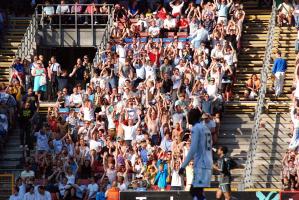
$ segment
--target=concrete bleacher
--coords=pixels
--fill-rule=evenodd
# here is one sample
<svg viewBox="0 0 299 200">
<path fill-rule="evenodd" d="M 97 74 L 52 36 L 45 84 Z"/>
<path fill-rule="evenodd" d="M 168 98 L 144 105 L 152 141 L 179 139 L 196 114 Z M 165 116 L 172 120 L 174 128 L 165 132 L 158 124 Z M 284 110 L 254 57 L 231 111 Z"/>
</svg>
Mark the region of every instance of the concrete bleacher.
<svg viewBox="0 0 299 200">
<path fill-rule="evenodd" d="M 7 28 L 4 33 L 4 36 L 3 41 L 0 45 L 0 83 L 8 83 L 10 78 L 9 75 L 10 67 L 14 58 L 15 58 L 15 53 L 16 53 L 19 46 L 30 21 L 30 18 L 22 17 L 9 17 L 8 20 L 7 24 Z"/>
</svg>

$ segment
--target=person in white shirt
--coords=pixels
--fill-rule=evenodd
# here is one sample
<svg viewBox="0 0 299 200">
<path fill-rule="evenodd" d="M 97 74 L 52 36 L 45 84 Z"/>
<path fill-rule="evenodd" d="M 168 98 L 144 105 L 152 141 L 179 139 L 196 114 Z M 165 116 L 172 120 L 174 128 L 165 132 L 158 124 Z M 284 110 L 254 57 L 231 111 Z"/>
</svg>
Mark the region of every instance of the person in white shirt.
<svg viewBox="0 0 299 200">
<path fill-rule="evenodd" d="M 29 192 L 25 193 L 24 198 L 24 200 L 37 200 L 36 196 L 34 192 L 34 186 L 30 184 L 28 187 L 28 191 Z"/>
<path fill-rule="evenodd" d="M 121 41 L 119 45 L 116 46 L 116 52 L 119 56 L 119 64 L 125 64 L 126 56 L 126 50 L 124 46 L 125 45 L 123 41 Z"/>
<path fill-rule="evenodd" d="M 81 107 L 83 101 L 82 99 L 82 95 L 78 93 L 78 89 L 79 88 L 75 87 L 73 88 L 73 92 L 70 96 L 70 107 L 77 107 L 77 108 Z"/>
<path fill-rule="evenodd" d="M 13 192 L 14 193 L 10 196 L 9 200 L 23 200 L 19 195 L 19 187 L 15 186 Z"/>
<path fill-rule="evenodd" d="M 88 184 L 87 191 L 87 195 L 88 199 L 94 199 L 96 195 L 96 194 L 98 191 L 99 187 L 97 183 L 95 181 L 95 177 L 91 177 L 90 182 L 90 184 Z"/>
<path fill-rule="evenodd" d="M 169 15 L 167 15 L 167 17 L 164 21 L 164 22 L 163 26 L 166 31 L 171 31 L 175 29 L 177 25 L 176 20 L 177 19 L 173 18 Z"/>
<path fill-rule="evenodd" d="M 175 160 L 175 162 L 174 160 L 172 164 L 171 181 L 171 190 L 182 190 L 182 188 L 184 181 L 183 177 L 180 175 L 179 174 L 180 162 L 179 160 Z"/>
<path fill-rule="evenodd" d="M 55 13 L 54 6 L 50 5 L 50 2 L 47 0 L 45 2 L 46 6 L 44 7 L 43 8 L 42 13 L 42 17 L 40 23 L 42 26 L 43 28 L 46 21 L 49 25 L 51 29 L 52 19 L 53 21 L 53 16 Z"/>
<path fill-rule="evenodd" d="M 22 180 L 24 180 L 29 177 L 35 177 L 35 175 L 34 171 L 30 170 L 30 166 L 31 168 L 30 164 L 26 164 L 25 166 L 25 170 L 21 172 L 21 176 Z"/>
<path fill-rule="evenodd" d="M 173 16 L 177 16 L 181 14 L 182 14 L 182 9 L 184 5 L 184 1 L 182 0 L 180 3 L 180 0 L 173 0 L 175 1 L 171 1 L 169 4 L 172 9 L 172 14 Z"/>
<path fill-rule="evenodd" d="M 63 0 L 61 0 L 60 6 L 59 4 L 56 9 L 56 14 L 59 15 L 58 21 L 60 17 L 61 19 L 61 24 L 67 23 L 67 22 L 69 18 L 69 16 L 64 15 L 70 13 L 70 9 L 68 5 L 65 5 L 65 1 Z"/>
<path fill-rule="evenodd" d="M 124 124 L 123 124 L 121 116 L 120 119 L 120 124 L 124 131 L 124 139 L 128 145 L 131 145 L 132 140 L 135 140 L 136 138 L 136 133 L 137 127 L 139 127 L 141 120 L 140 116 L 141 112 L 139 109 L 138 114 L 138 121 L 134 126 L 133 123 L 134 125 L 134 120 L 129 118 L 128 121 L 128 126 Z M 125 114 L 128 115 L 128 114 L 129 113 Z"/>
<path fill-rule="evenodd" d="M 160 27 L 158 26 L 157 25 L 155 21 L 156 20 L 152 20 L 150 23 L 150 27 L 148 28 L 148 32 L 151 37 L 155 37 L 159 36 L 160 32 Z"/>
<path fill-rule="evenodd" d="M 39 186 L 37 192 L 36 190 L 36 194 L 35 196 L 37 200 L 52 200 L 52 198 L 50 192 L 49 192 L 45 190 L 45 186 Z"/>
<path fill-rule="evenodd" d="M 59 4 L 56 9 L 56 14 L 63 14 L 70 13 L 70 10 L 68 5 L 65 5 L 65 1 L 63 0 L 61 0 L 60 6 Z"/>
</svg>

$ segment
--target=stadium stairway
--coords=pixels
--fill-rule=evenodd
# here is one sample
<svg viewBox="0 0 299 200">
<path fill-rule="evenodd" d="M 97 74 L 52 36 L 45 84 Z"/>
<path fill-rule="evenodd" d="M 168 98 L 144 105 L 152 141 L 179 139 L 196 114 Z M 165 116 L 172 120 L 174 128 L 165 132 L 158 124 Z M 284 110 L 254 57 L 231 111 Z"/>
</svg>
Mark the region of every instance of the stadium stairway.
<svg viewBox="0 0 299 200">
<path fill-rule="evenodd" d="M 262 68 L 263 60 L 267 38 L 268 26 L 271 10 L 269 9 L 261 9 L 257 7 L 256 2 L 249 1 L 244 3 L 246 15 L 245 21 L 243 26 L 242 49 L 239 53 L 238 57 L 239 61 L 237 72 L 237 81 L 234 87 L 234 92 L 235 96 L 234 101 L 225 104 L 225 111 L 222 118 L 218 145 L 226 145 L 230 149 L 230 154 L 241 166 L 245 164 L 251 134 L 254 123 L 254 116 L 256 101 L 246 101 L 243 96 L 246 82 L 252 74 L 259 74 Z M 280 175 L 281 167 L 281 161 L 287 148 L 291 135 L 291 120 L 289 114 L 290 98 L 293 75 L 295 67 L 295 56 L 294 42 L 297 36 L 295 28 L 288 29 L 287 27 L 276 27 L 275 29 L 273 54 L 277 48 L 282 51 L 282 56 L 286 58 L 288 62 L 288 68 L 285 81 L 284 94 L 277 98 L 273 94 L 272 86 L 273 82 L 269 77 L 266 98 L 266 105 L 259 130 L 259 137 L 252 176 L 254 185 L 254 188 L 274 188 L 281 189 L 281 183 Z M 240 168 L 232 170 L 233 182 L 231 187 L 236 187 L 241 182 L 244 169 Z"/>
<path fill-rule="evenodd" d="M 8 83 L 10 78 L 10 67 L 17 51 L 18 47 L 19 46 L 30 21 L 30 18 L 24 17 L 9 17 L 8 19 L 8 23 L 7 28 L 4 33 L 4 36 L 3 41 L 0 45 L 0 83 Z"/>
</svg>

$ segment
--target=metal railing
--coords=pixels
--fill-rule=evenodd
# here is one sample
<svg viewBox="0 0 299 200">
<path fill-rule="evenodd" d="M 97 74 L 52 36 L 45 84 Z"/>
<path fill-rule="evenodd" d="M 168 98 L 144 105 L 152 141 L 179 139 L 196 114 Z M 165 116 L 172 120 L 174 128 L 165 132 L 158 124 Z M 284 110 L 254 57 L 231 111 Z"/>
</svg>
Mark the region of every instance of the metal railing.
<svg viewBox="0 0 299 200">
<path fill-rule="evenodd" d="M 269 27 L 267 37 L 266 51 L 265 52 L 263 62 L 263 66 L 261 72 L 261 86 L 255 110 L 255 114 L 254 121 L 255 121 L 251 136 L 250 143 L 247 155 L 246 163 L 242 182 L 239 186 L 239 190 L 244 190 L 248 188 L 252 188 L 253 184 L 252 175 L 257 146 L 259 134 L 259 129 L 260 125 L 261 117 L 265 104 L 265 98 L 267 87 L 267 83 L 270 65 L 274 36 L 275 30 L 276 8 L 276 1 L 274 0 L 272 8 L 271 17 L 269 21 Z"/>
<path fill-rule="evenodd" d="M 23 59 L 25 58 L 29 58 L 30 59 L 32 53 L 33 55 L 33 49 L 36 37 L 36 33 L 38 29 L 37 13 L 37 9 L 35 9 L 35 11 L 33 15 L 32 14 L 32 18 L 21 41 L 21 43 L 16 53 L 16 57 L 19 57 Z"/>
<path fill-rule="evenodd" d="M 100 53 L 105 50 L 109 41 L 113 24 L 113 22 L 114 8 L 111 9 L 111 13 L 108 17 L 107 23 L 104 31 L 101 40 L 100 44 L 97 46 L 97 50 L 95 56 L 93 60 L 93 66 L 97 66 L 100 60 Z"/>
<path fill-rule="evenodd" d="M 59 34 L 60 42 L 60 46 L 62 46 L 64 38 L 62 32 L 67 28 L 74 28 L 75 32 L 75 42 L 78 47 L 79 35 L 79 29 L 91 29 L 90 34 L 91 32 L 91 46 L 96 46 L 96 40 L 97 40 L 95 32 L 95 28 L 102 28 L 106 26 L 113 9 L 113 4 L 63 4 L 65 5 L 57 4 L 48 4 L 50 5 L 42 4 L 37 4 L 38 17 L 43 29 L 44 25 L 43 20 L 47 17 L 43 9 L 49 7 L 53 8 L 54 13 L 50 15 L 51 19 L 51 29 L 54 28 Z M 65 13 L 57 12 L 59 6 L 68 6 L 68 12 Z M 98 9 L 102 7 L 107 7 L 107 13 L 100 13 Z M 92 5 L 96 12 L 91 12 L 91 13 L 87 12 L 87 8 Z M 81 11 L 77 11 L 79 6 L 81 7 Z"/>
</svg>

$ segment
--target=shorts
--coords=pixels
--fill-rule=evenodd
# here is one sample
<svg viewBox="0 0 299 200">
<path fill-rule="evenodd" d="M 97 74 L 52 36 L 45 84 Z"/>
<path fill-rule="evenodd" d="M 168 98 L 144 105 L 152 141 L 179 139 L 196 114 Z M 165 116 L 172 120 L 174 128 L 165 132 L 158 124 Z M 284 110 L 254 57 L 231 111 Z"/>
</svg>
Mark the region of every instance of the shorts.
<svg viewBox="0 0 299 200">
<path fill-rule="evenodd" d="M 193 181 L 192 183 L 193 187 L 198 187 L 203 188 L 210 187 L 211 180 L 212 174 L 212 169 L 200 168 L 201 167 L 194 169 L 194 174 Z"/>
<path fill-rule="evenodd" d="M 230 184 L 221 184 L 220 183 L 219 188 L 223 193 L 231 192 L 231 188 Z"/>
</svg>

